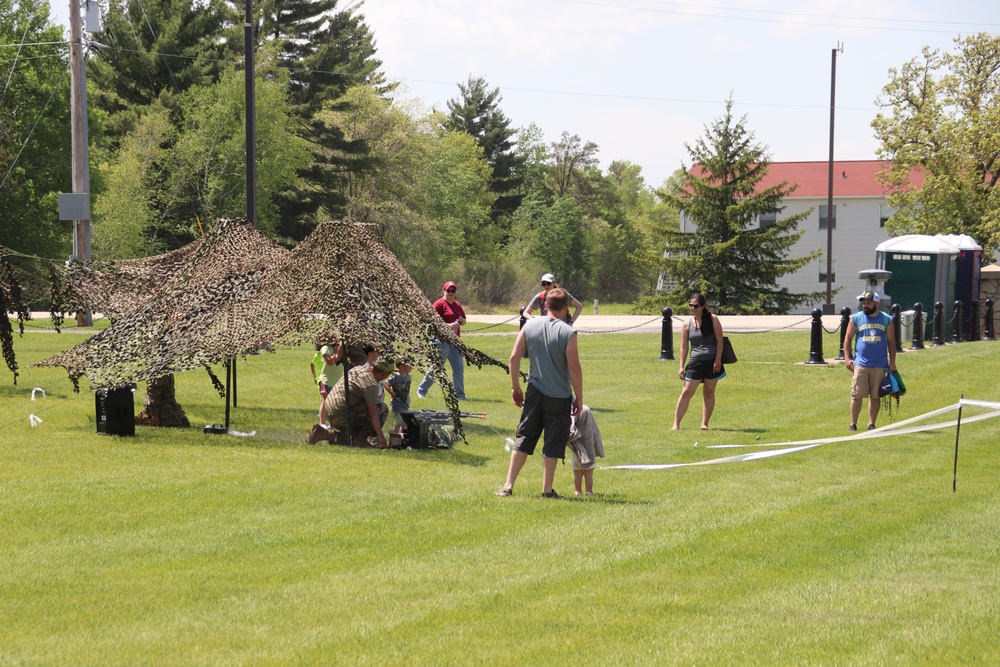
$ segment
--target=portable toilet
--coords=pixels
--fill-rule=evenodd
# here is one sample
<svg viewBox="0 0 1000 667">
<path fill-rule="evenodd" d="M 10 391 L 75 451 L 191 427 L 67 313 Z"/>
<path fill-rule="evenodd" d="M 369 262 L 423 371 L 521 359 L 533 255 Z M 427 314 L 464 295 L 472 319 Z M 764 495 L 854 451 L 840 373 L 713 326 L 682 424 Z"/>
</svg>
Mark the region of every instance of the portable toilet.
<svg viewBox="0 0 1000 667">
<path fill-rule="evenodd" d="M 935 237 L 942 239 L 957 247 L 959 251 L 957 261 L 954 300 L 963 302 L 963 318 L 967 323 L 971 316 L 971 301 L 980 299 L 980 282 L 982 258 L 982 248 L 972 237 L 962 234 L 939 235 Z"/>
<path fill-rule="evenodd" d="M 904 310 L 912 308 L 917 301 L 923 305 L 926 323 L 924 338 L 930 338 L 933 332 L 932 325 L 935 302 L 941 302 L 944 307 L 945 330 L 942 335 L 949 336 L 951 327 L 947 324 L 953 316 L 955 287 L 959 249 L 947 240 L 927 235 L 906 235 L 886 240 L 876 247 L 876 265 L 881 269 L 891 271 L 892 276 L 884 285 L 892 303 L 898 303 Z"/>
</svg>

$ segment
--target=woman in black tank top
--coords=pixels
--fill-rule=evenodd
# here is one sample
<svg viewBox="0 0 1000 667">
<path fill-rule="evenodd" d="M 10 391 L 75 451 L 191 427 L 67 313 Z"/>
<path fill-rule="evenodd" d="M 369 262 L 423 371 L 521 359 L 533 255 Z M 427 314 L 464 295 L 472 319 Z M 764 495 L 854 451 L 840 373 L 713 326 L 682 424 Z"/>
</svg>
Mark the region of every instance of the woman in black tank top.
<svg viewBox="0 0 1000 667">
<path fill-rule="evenodd" d="M 684 386 L 677 402 L 672 430 L 679 430 L 680 424 L 699 385 L 703 384 L 703 399 L 704 403 L 701 430 L 708 430 L 709 422 L 715 407 L 715 391 L 718 380 L 725 377 L 726 373 L 721 360 L 723 331 L 719 318 L 708 310 L 705 297 L 700 293 L 694 293 L 687 301 L 693 317 L 681 326 L 681 351 L 678 377 L 684 381 Z"/>
</svg>

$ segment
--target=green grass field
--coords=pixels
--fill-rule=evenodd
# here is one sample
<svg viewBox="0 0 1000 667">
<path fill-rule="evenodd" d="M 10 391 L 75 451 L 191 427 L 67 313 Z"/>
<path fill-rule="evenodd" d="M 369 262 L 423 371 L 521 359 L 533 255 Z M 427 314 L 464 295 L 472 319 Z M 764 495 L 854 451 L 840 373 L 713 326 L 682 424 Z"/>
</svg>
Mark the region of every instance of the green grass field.
<svg viewBox="0 0 1000 667">
<path fill-rule="evenodd" d="M 951 491 L 955 429 L 835 444 L 761 461 L 650 471 L 597 470 L 595 498 L 540 500 L 540 458 L 529 460 L 512 498 L 495 498 L 509 462 L 502 445 L 518 420 L 505 374 L 494 368 L 466 371 L 468 410 L 488 413 L 487 420 L 466 420 L 468 443 L 446 450 L 384 452 L 302 444 L 319 404 L 308 370 L 311 349 L 284 349 L 239 363 L 239 393 L 230 426 L 253 437 L 203 435 L 200 426 L 224 420 L 224 405 L 201 370 L 177 376 L 178 398 L 196 428 L 182 431 L 138 427 L 135 439 L 97 435 L 93 394 L 74 394 L 64 372 L 27 365 L 82 339 L 79 333 L 31 333 L 14 341 L 23 372 L 15 388 L 6 369 L 0 376 L 0 658 L 1 665 L 590 664 L 926 665 L 1000 663 L 1000 463 L 997 420 L 962 424 L 957 494 Z M 659 362 L 659 335 L 581 335 L 586 401 L 596 412 L 608 453 L 603 465 L 700 461 L 746 450 L 705 449 L 710 444 L 762 444 L 847 434 L 849 376 L 841 365 L 808 366 L 808 333 L 734 335 L 739 361 L 720 384 L 712 432 L 699 432 L 700 392 L 679 433 L 668 430 L 679 388 L 675 361 Z M 911 417 L 967 398 L 1000 401 L 1000 343 L 979 341 L 901 354 L 898 364 L 908 387 L 896 419 Z M 512 335 L 469 336 L 477 348 L 505 361 Z M 571 494 L 572 472 L 568 464 L 557 469 L 555 489 Z M 440 388 L 413 407 L 444 408 Z M 837 350 L 836 335 L 827 335 L 825 350 Z M 34 386 L 48 393 L 31 401 Z"/>
</svg>

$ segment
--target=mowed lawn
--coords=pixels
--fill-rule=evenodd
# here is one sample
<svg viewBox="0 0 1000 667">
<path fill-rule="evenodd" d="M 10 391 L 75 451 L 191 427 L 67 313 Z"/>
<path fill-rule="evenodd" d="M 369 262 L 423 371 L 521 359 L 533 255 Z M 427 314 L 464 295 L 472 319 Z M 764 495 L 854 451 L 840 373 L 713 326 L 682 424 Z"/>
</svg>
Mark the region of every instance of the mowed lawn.
<svg viewBox="0 0 1000 667">
<path fill-rule="evenodd" d="M 502 446 L 518 420 L 505 374 L 497 368 L 467 369 L 468 410 L 487 413 L 486 420 L 465 420 L 468 441 L 446 451 L 375 451 L 303 444 L 319 403 L 308 370 L 311 349 L 284 349 L 238 362 L 238 401 L 230 426 L 253 437 L 205 435 L 200 427 L 224 420 L 224 404 L 202 370 L 177 376 L 178 399 L 197 428 L 181 431 L 138 427 L 134 439 L 97 435 L 93 393 L 74 394 L 64 371 L 27 366 L 82 339 L 79 334 L 30 333 L 14 340 L 22 372 L 16 387 L 4 368 L 0 382 L 0 665 L 365 665 L 719 664 L 920 665 L 1000 664 L 1000 419 L 962 424 L 957 494 L 951 491 L 956 428 L 837 443 L 765 460 L 654 471 L 597 470 L 595 498 L 573 498 L 571 466 L 558 466 L 555 488 L 570 499 L 541 500 L 539 456 L 529 461 L 511 499 L 491 495 L 503 482 L 509 456 Z M 679 433 L 669 430 L 679 386 L 676 361 L 660 362 L 658 335 L 580 335 L 586 401 L 595 411 L 609 455 L 601 465 L 702 461 L 748 451 L 705 448 L 716 443 L 760 445 L 847 434 L 849 375 L 841 364 L 808 365 L 809 333 L 778 332 L 732 336 L 740 360 L 720 384 L 712 432 L 699 431 L 700 391 Z M 895 415 L 899 421 L 970 398 L 1000 402 L 1000 342 L 984 341 L 902 353 L 898 364 L 909 388 Z M 510 334 L 468 336 L 470 344 L 505 361 L 514 338 Z M 425 400 L 414 398 L 414 407 L 443 408 L 439 387 Z M 825 335 L 826 357 L 836 356 L 837 335 Z M 986 412 L 966 407 L 963 418 Z"/>
</svg>

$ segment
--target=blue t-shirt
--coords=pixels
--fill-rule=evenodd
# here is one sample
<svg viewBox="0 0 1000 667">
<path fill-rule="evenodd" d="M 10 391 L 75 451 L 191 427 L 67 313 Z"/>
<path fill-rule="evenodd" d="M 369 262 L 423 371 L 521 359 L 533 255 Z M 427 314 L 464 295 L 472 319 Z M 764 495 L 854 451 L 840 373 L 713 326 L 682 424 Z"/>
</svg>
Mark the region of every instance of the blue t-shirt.
<svg viewBox="0 0 1000 667">
<path fill-rule="evenodd" d="M 893 320 L 890 316 L 880 311 L 873 316 L 869 316 L 862 311 L 852 315 L 856 333 L 854 365 L 866 368 L 889 368 L 887 330 Z"/>
<path fill-rule="evenodd" d="M 552 398 L 568 398 L 572 396 L 572 389 L 566 356 L 566 348 L 570 339 L 577 332 L 563 320 L 557 320 L 547 316 L 530 319 L 523 328 L 530 361 L 530 368 L 528 382 L 545 395 Z"/>
</svg>

